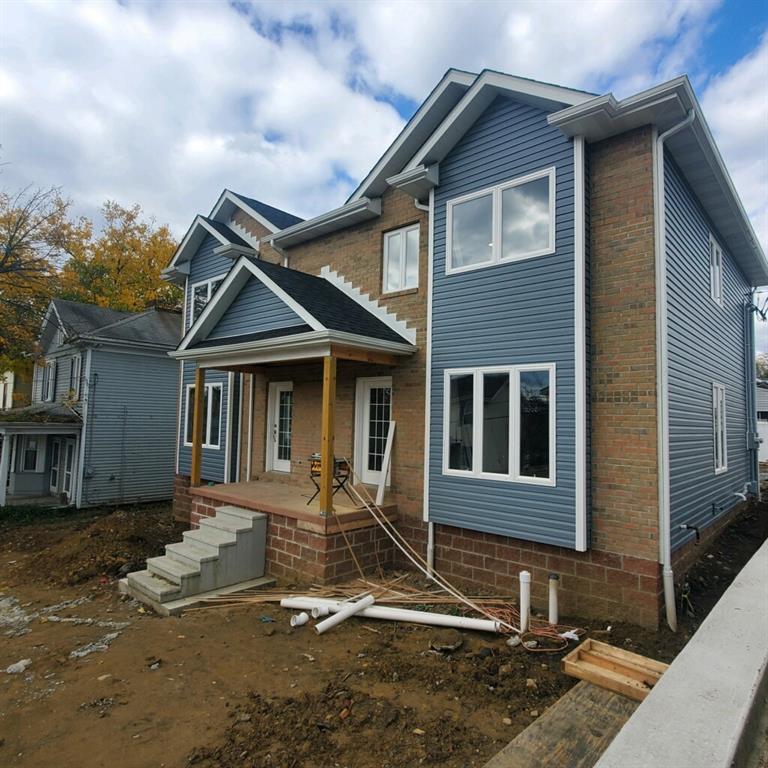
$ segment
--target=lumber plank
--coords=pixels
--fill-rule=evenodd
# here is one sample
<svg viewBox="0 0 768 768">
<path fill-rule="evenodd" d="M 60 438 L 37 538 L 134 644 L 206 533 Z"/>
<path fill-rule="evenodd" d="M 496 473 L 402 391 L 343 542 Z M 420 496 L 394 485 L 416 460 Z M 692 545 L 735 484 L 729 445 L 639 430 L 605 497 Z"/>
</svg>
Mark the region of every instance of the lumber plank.
<svg viewBox="0 0 768 768">
<path fill-rule="evenodd" d="M 620 660 L 629 662 L 639 667 L 644 667 L 659 674 L 665 672 L 669 665 L 651 658 L 613 646 L 607 643 L 589 638 L 588 640 L 591 649 L 599 652 L 605 656 L 610 656 Z M 583 643 L 581 647 L 585 647 Z"/>
<path fill-rule="evenodd" d="M 630 699 L 582 680 L 538 718 L 486 764 L 485 768 L 592 768 L 618 732 L 637 708 L 638 703 Z"/>
</svg>

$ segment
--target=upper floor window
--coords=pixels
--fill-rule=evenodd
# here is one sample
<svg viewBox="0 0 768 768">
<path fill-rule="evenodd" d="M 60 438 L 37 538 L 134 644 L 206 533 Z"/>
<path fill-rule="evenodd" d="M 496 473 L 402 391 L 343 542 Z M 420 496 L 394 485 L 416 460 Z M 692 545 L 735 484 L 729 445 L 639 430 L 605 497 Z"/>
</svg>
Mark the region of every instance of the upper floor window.
<svg viewBox="0 0 768 768">
<path fill-rule="evenodd" d="M 719 245 L 711 235 L 710 238 L 709 246 L 710 250 L 710 288 L 711 298 L 719 305 L 723 306 L 723 259 L 722 250 Z"/>
<path fill-rule="evenodd" d="M 555 168 L 551 167 L 510 181 L 492 188 L 475 192 L 448 202 L 447 207 L 447 273 L 459 272 L 505 262 L 525 259 L 555 252 Z"/>
<path fill-rule="evenodd" d="M 70 367 L 70 374 L 69 387 L 70 395 L 76 399 L 79 399 L 80 393 L 81 366 L 82 360 L 80 354 L 76 354 L 71 358 Z"/>
<path fill-rule="evenodd" d="M 222 411 L 222 383 L 207 383 L 204 388 L 202 410 L 203 432 L 203 448 L 220 448 L 220 430 Z M 184 441 L 186 446 L 191 446 L 193 439 L 193 426 L 195 386 L 190 383 L 187 388 L 185 419 L 185 432 Z"/>
<path fill-rule="evenodd" d="M 46 361 L 43 371 L 42 390 L 42 400 L 49 402 L 53 401 L 55 396 L 56 382 L 56 369 L 57 365 L 55 360 Z"/>
<path fill-rule="evenodd" d="M 419 253 L 419 224 L 384 234 L 383 268 L 383 293 L 389 293 L 418 287 Z"/>
<path fill-rule="evenodd" d="M 224 280 L 224 276 L 221 276 L 197 283 L 192 285 L 192 315 L 191 322 L 193 323 L 198 319 L 218 288 Z"/>
<path fill-rule="evenodd" d="M 714 447 L 714 468 L 716 475 L 727 470 L 727 436 L 726 413 L 725 386 L 713 382 L 713 425 Z"/>
<path fill-rule="evenodd" d="M 443 474 L 467 476 L 549 485 L 554 485 L 555 408 L 554 404 L 555 364 L 446 371 L 445 376 Z"/>
</svg>

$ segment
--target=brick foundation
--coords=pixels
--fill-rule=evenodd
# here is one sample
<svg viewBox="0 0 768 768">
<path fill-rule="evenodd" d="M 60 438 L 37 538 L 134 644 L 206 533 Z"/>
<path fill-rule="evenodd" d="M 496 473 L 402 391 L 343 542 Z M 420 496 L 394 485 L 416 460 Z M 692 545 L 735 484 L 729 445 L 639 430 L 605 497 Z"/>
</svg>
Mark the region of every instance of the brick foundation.
<svg viewBox="0 0 768 768">
<path fill-rule="evenodd" d="M 187 523 L 191 521 L 192 505 L 192 497 L 189 491 L 190 487 L 190 476 L 179 474 L 175 474 L 174 478 L 172 507 L 174 519 L 180 522 Z"/>
<path fill-rule="evenodd" d="M 266 570 L 269 575 L 283 579 L 323 584 L 344 581 L 358 576 L 357 566 L 343 535 L 334 521 L 324 518 L 311 521 L 272 512 L 265 512 L 268 516 L 266 551 Z M 377 524 L 365 520 L 345 524 L 346 537 L 358 562 L 365 573 L 374 573 L 379 567 L 387 568 L 393 565 L 393 544 Z M 193 495 L 191 521 L 192 527 L 198 527 L 201 518 L 213 516 L 217 507 L 228 505 L 232 502 Z"/>
</svg>

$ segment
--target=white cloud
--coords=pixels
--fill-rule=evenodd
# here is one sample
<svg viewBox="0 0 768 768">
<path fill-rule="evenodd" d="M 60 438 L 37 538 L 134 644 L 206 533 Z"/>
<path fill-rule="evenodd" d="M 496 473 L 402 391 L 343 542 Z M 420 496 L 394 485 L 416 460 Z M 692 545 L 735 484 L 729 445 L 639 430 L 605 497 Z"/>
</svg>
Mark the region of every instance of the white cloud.
<svg viewBox="0 0 768 768">
<path fill-rule="evenodd" d="M 686 70 L 707 77 L 701 49 L 717 0 L 675 0 L 577 3 L 375 2 L 300 2 L 239 4 L 237 8 L 223 3 L 42 2 L 5 3 L 0 38 L 0 135 L 5 165 L 0 181 L 5 186 L 61 184 L 84 212 L 92 213 L 106 198 L 137 202 L 181 235 L 195 213 L 207 211 L 225 186 L 302 215 L 312 215 L 340 204 L 401 128 L 404 121 L 392 104 L 421 101 L 449 66 L 478 71 L 486 67 L 601 92 L 612 88 L 620 97 Z M 749 209 L 764 217 L 765 170 L 749 166 L 759 143 L 760 104 L 747 112 L 761 60 L 742 62 L 710 85 L 705 101 L 711 122 Z M 740 121 L 729 120 L 725 101 L 739 108 Z M 730 97 L 735 90 L 749 98 Z"/>
</svg>

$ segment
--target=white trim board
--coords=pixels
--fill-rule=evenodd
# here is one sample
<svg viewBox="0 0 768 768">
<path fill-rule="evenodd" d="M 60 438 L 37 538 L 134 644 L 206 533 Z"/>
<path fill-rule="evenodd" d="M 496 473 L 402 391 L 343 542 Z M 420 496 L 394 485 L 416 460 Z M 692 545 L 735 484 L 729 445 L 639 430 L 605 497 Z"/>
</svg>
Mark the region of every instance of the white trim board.
<svg viewBox="0 0 768 768">
<path fill-rule="evenodd" d="M 434 188 L 429 193 L 428 236 L 428 281 L 427 297 L 425 387 L 424 464 L 423 499 L 423 518 L 424 522 L 429 522 L 429 500 L 431 412 L 432 357 L 432 306 L 433 284 L 434 232 Z"/>
</svg>

